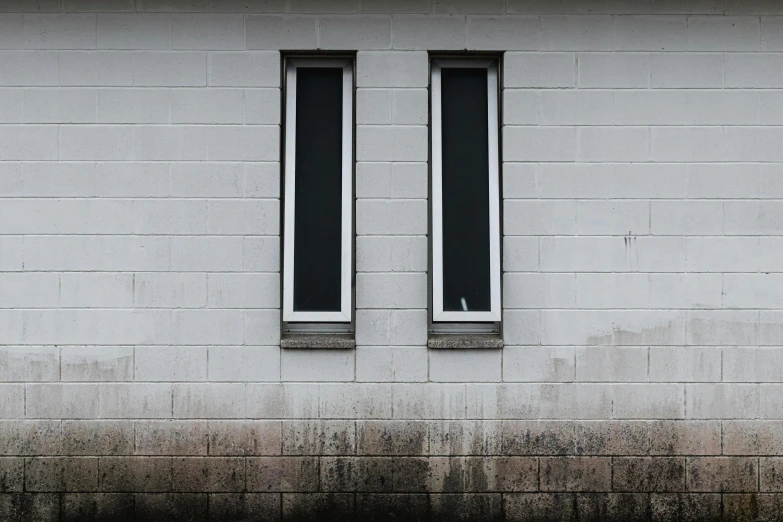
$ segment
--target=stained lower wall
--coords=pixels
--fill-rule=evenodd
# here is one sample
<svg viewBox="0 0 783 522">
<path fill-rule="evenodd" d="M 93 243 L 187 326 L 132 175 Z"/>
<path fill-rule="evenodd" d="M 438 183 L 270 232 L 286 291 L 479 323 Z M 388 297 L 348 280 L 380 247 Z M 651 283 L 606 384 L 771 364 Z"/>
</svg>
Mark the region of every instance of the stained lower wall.
<svg viewBox="0 0 783 522">
<path fill-rule="evenodd" d="M 282 421 L 192 421 L 2 422 L 4 457 L 0 457 L 0 513 L 5 520 L 262 520 L 583 520 L 777 520 L 783 498 L 783 448 L 780 424 L 737 421 L 406 421 L 290 420 Z"/>
</svg>

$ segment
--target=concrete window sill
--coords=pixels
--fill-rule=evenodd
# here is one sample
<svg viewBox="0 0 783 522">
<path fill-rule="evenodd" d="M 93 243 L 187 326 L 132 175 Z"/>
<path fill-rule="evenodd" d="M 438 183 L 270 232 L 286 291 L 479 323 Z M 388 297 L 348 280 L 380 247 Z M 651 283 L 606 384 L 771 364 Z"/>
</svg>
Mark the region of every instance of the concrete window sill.
<svg viewBox="0 0 783 522">
<path fill-rule="evenodd" d="M 433 349 L 500 349 L 504 347 L 504 342 L 502 336 L 498 334 L 441 334 L 437 335 L 431 335 L 428 340 L 428 348 Z"/>
<path fill-rule="evenodd" d="M 356 344 L 354 336 L 345 334 L 285 334 L 281 339 L 281 348 L 288 349 L 354 349 Z"/>
</svg>

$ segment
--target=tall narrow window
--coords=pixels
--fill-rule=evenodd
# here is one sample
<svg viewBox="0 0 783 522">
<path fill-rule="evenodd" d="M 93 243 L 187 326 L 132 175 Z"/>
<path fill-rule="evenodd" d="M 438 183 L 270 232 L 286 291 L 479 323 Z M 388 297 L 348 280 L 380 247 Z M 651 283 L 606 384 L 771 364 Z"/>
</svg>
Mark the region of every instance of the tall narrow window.
<svg viewBox="0 0 783 522">
<path fill-rule="evenodd" d="M 287 322 L 352 322 L 352 270 L 353 190 L 353 60 L 330 58 L 318 59 L 290 58 L 286 60 L 285 142 L 284 171 L 283 320 Z"/>
<path fill-rule="evenodd" d="M 499 176 L 498 109 L 498 61 L 482 59 L 434 59 L 431 64 L 432 143 L 432 276 L 433 322 L 501 322 Z"/>
</svg>

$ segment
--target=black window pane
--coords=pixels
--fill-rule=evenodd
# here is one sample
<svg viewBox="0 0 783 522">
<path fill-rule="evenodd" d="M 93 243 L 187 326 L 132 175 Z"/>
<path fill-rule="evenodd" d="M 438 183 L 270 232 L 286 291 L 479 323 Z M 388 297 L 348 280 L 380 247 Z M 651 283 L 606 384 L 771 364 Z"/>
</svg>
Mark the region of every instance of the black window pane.
<svg viewBox="0 0 783 522">
<path fill-rule="evenodd" d="M 341 307 L 342 143 L 342 94 L 343 72 L 341 68 L 316 68 L 302 67 L 297 69 L 295 179 L 294 291 L 293 306 L 295 311 L 339 311 Z"/>
<path fill-rule="evenodd" d="M 490 273 L 488 101 L 487 68 L 442 68 L 441 73 L 442 150 L 443 281 L 443 305 L 445 311 L 489 311 L 491 306 Z"/>
</svg>

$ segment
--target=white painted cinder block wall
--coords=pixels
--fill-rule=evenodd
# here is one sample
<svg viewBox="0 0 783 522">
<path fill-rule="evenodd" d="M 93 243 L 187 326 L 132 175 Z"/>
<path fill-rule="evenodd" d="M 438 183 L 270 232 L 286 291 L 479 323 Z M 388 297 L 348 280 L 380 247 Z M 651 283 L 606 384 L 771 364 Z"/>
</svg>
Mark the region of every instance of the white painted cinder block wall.
<svg viewBox="0 0 783 522">
<path fill-rule="evenodd" d="M 1 419 L 324 417 L 328 418 L 779 419 L 783 417 L 783 21 L 783 8 L 773 1 L 726 1 L 334 0 L 183 1 L 22 0 L 3 2 L 0 20 L 0 390 Z M 356 50 L 356 350 L 328 351 L 280 350 L 280 49 Z M 427 349 L 428 50 L 503 50 L 504 350 L 436 351 Z"/>
</svg>

